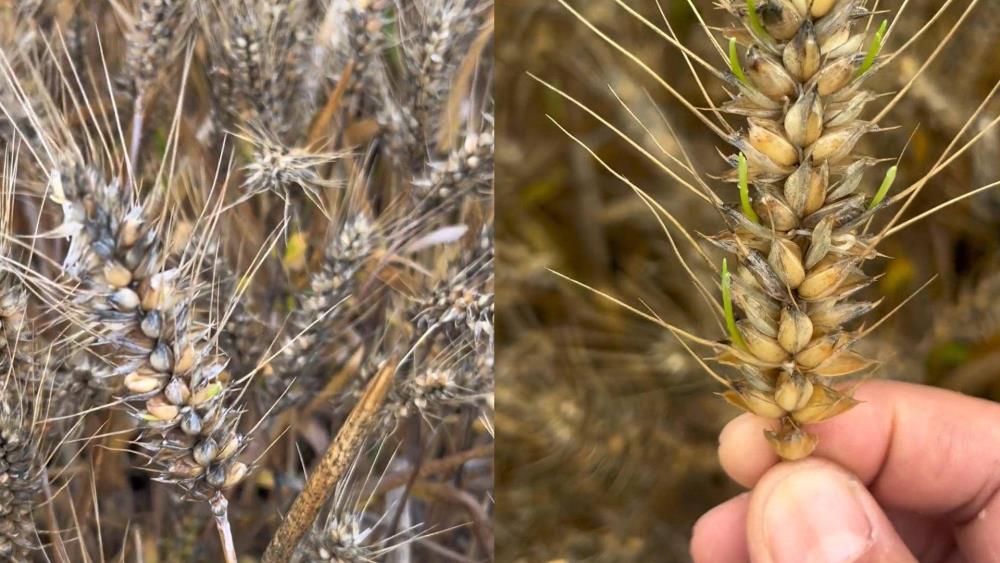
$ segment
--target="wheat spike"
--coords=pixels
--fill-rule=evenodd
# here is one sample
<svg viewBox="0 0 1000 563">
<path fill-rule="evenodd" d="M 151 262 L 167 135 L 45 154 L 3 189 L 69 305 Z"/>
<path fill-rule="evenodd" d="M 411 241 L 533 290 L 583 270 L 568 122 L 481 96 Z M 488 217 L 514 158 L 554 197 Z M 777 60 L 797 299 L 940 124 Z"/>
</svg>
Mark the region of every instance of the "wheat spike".
<svg viewBox="0 0 1000 563">
<path fill-rule="evenodd" d="M 874 162 L 854 151 L 860 137 L 878 129 L 858 116 L 875 95 L 863 87 L 880 52 L 887 22 L 870 34 L 857 21 L 872 15 L 859 0 L 800 2 L 792 0 L 771 0 L 761 3 L 728 1 L 720 3 L 739 23 L 725 32 L 730 39 L 730 71 L 725 77 L 737 93 L 721 109 L 747 117 L 747 128 L 727 139 L 740 152 L 729 158 L 735 169 L 726 177 L 737 184 L 742 207 L 721 206 L 728 228 L 709 240 L 737 257 L 738 269 L 732 276 L 724 269 L 722 285 L 731 339 L 716 359 L 739 368 L 742 376 L 723 397 L 746 411 L 781 421 L 766 437 L 781 457 L 794 460 L 811 454 L 818 439 L 802 427 L 825 420 L 852 408 L 857 402 L 837 384 L 843 377 L 862 374 L 877 363 L 850 349 L 858 336 L 847 327 L 877 305 L 852 299 L 871 279 L 860 266 L 874 256 L 863 226 L 884 200 L 896 171 L 892 166 L 875 196 L 866 195 L 860 188 L 863 174 Z M 744 318 L 735 320 L 733 302 Z"/>
<path fill-rule="evenodd" d="M 240 124 L 254 124 L 277 136 L 304 129 L 302 118 L 308 114 L 309 94 L 301 87 L 307 60 L 308 37 L 310 29 L 308 3 L 298 0 L 282 0 L 274 3 L 257 0 L 213 0 L 202 3 L 199 13 L 202 29 L 208 43 L 212 86 L 221 108 Z"/>
<path fill-rule="evenodd" d="M 5 397 L 0 403 L 0 469 L 0 518 L 0 559 L 16 562 L 28 562 L 34 548 L 36 534 L 32 515 L 36 496 L 40 486 L 37 450 L 30 429 L 30 420 L 25 420 L 25 414 L 18 400 Z"/>
<path fill-rule="evenodd" d="M 127 52 L 127 66 L 137 92 L 141 95 L 153 81 L 159 77 L 168 63 L 180 53 L 190 21 L 189 5 L 183 0 L 142 0 L 138 5 L 136 14 L 129 33 L 129 48 Z"/>
<path fill-rule="evenodd" d="M 297 299 L 298 305 L 290 317 L 287 330 L 288 336 L 269 366 L 273 374 L 265 379 L 265 402 L 271 402 L 280 396 L 279 409 L 298 403 L 322 387 L 324 377 L 332 366 L 342 365 L 358 345 L 356 330 L 352 326 L 363 313 L 365 302 L 356 294 L 362 287 L 374 256 L 383 246 L 381 230 L 365 211 L 358 210 L 345 217 L 341 226 L 333 230 L 324 250 L 321 268 L 310 275 L 309 288 Z M 294 379 L 297 383 L 286 391 Z"/>
<path fill-rule="evenodd" d="M 617 4 L 682 51 L 691 68 L 697 63 L 728 83 L 732 99 L 713 110 L 746 118 L 746 127 L 738 131 L 720 128 L 638 58 L 613 40 L 565 2 L 560 2 L 595 33 L 643 69 L 737 152 L 726 157 L 732 169 L 721 178 L 737 185 L 738 204 L 722 204 L 710 191 L 706 196 L 726 222 L 726 230 L 706 239 L 737 259 L 733 273 L 723 261 L 721 285 L 728 340 L 721 344 L 704 343 L 716 351 L 715 361 L 739 369 L 739 377 L 721 380 L 728 388 L 723 397 L 741 409 L 778 421 L 778 428 L 765 436 L 780 456 L 788 460 L 809 456 L 818 440 L 803 427 L 828 419 L 857 405 L 841 383 L 849 376 L 863 376 L 878 364 L 851 349 L 870 329 L 849 328 L 878 304 L 856 300 L 856 294 L 874 280 L 861 269 L 864 262 L 879 257 L 874 247 L 890 233 L 898 217 L 879 233 L 869 235 L 867 228 L 875 213 L 909 196 L 907 204 L 925 183 L 970 146 L 976 139 L 949 156 L 951 145 L 924 179 L 888 198 L 897 168 L 892 165 L 872 195 L 861 188 L 864 172 L 880 161 L 857 153 L 856 145 L 864 135 L 880 130 L 875 123 L 890 109 L 886 107 L 873 122 L 860 117 L 867 104 L 879 96 L 865 88 L 866 80 L 894 56 L 881 57 L 881 49 L 890 29 L 887 21 L 864 27 L 858 22 L 875 18 L 864 0 L 724 0 L 716 3 L 736 19 L 736 24 L 722 31 L 729 41 L 728 50 L 719 49 L 729 68 L 722 73 L 622 2 Z M 610 167 L 650 206 L 656 203 Z"/>
<path fill-rule="evenodd" d="M 28 308 L 29 293 L 23 272 L 15 266 L 12 245 L 14 202 L 13 191 L 17 165 L 16 151 L 8 147 L 4 152 L 0 201 L 0 559 L 19 563 L 30 561 L 37 544 L 33 513 L 40 486 L 44 454 L 40 452 L 40 432 L 33 431 L 34 409 L 40 385 L 47 384 L 50 378 L 45 377 L 44 361 L 33 338 Z"/>
</svg>

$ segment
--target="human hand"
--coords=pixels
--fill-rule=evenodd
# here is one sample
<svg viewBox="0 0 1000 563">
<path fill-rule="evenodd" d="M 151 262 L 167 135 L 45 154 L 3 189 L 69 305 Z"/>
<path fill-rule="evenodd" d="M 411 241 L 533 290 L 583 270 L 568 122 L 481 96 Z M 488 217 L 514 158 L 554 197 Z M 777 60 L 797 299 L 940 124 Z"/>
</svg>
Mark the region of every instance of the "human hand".
<svg viewBox="0 0 1000 563">
<path fill-rule="evenodd" d="M 892 381 L 874 381 L 864 384 L 854 396 L 863 403 L 848 412 L 808 429 L 819 436 L 819 445 L 811 458 L 796 462 L 780 462 L 761 434 L 773 422 L 745 413 L 727 424 L 720 437 L 719 455 L 723 468 L 736 481 L 752 490 L 711 509 L 695 524 L 690 550 L 695 563 L 734 563 L 749 561 L 770 563 L 883 562 L 924 562 L 971 563 L 1000 562 L 1000 405 L 939 389 Z"/>
</svg>

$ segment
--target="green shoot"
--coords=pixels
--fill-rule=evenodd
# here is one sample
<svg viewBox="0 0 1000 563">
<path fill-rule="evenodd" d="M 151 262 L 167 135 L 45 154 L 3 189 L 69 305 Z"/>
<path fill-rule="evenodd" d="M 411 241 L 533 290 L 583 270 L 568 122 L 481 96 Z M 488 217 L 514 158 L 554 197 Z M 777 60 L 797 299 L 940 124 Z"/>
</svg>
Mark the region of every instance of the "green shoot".
<svg viewBox="0 0 1000 563">
<path fill-rule="evenodd" d="M 748 348 L 737 328 L 733 309 L 731 291 L 731 275 L 728 270 L 727 260 L 723 258 L 721 281 L 724 313 L 727 328 L 730 338 L 734 345 L 742 350 L 746 351 Z"/>
<path fill-rule="evenodd" d="M 748 80 L 740 64 L 737 51 L 737 44 L 735 38 L 730 38 L 729 47 L 729 63 L 731 72 L 736 76 L 738 80 L 744 84 L 749 84 Z"/>
<path fill-rule="evenodd" d="M 865 58 L 857 73 L 858 77 L 863 74 L 873 65 L 875 59 L 882 47 L 882 42 L 887 29 L 888 24 L 888 20 L 883 20 L 874 36 Z"/>
<path fill-rule="evenodd" d="M 870 211 L 879 205 L 883 201 L 887 194 L 889 189 L 895 178 L 897 171 L 897 166 L 895 165 L 888 169 L 882 182 L 878 190 L 868 206 Z"/>
<path fill-rule="evenodd" d="M 739 176 L 738 180 L 739 194 L 743 212 L 750 221 L 759 224 L 760 220 L 750 204 L 749 195 L 748 167 L 745 155 L 741 152 L 738 158 L 738 172 Z"/>
<path fill-rule="evenodd" d="M 754 34 L 759 38 L 769 43 L 773 42 L 773 38 L 768 33 L 762 24 L 757 13 L 755 0 L 747 0 L 747 6 L 749 25 Z"/>
</svg>

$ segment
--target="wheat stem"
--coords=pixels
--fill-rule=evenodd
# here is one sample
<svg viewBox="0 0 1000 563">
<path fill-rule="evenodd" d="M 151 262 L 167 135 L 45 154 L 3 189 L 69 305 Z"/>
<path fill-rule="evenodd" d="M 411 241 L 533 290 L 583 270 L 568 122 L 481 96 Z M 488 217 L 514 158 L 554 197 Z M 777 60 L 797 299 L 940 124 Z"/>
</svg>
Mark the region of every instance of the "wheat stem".
<svg viewBox="0 0 1000 563">
<path fill-rule="evenodd" d="M 210 504 L 225 559 L 225 563 L 237 563 L 237 557 L 234 545 L 230 523 L 228 517 L 228 501 L 221 492 L 217 492 L 211 500 Z"/>
</svg>

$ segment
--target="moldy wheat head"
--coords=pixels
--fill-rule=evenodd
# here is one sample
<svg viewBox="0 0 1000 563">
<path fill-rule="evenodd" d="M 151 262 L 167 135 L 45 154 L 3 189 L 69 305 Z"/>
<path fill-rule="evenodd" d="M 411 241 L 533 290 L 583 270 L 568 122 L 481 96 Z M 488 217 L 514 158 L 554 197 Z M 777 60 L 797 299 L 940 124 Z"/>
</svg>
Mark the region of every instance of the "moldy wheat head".
<svg viewBox="0 0 1000 563">
<path fill-rule="evenodd" d="M 721 179 L 735 184 L 739 203 L 725 204 L 693 170 L 693 163 L 674 162 L 697 178 L 695 187 L 647 152 L 647 156 L 717 210 L 727 227 L 707 240 L 735 258 L 732 271 L 724 259 L 721 270 L 722 315 L 729 337 L 723 344 L 703 340 L 652 317 L 676 336 L 714 349 L 716 362 L 734 368 L 738 375 L 728 379 L 711 372 L 729 388 L 723 396 L 737 407 L 779 423 L 765 436 L 782 459 L 799 459 L 812 453 L 818 439 L 805 428 L 840 414 L 856 406 L 845 378 L 867 375 L 878 363 L 853 350 L 855 343 L 874 327 L 857 327 L 859 319 L 879 304 L 860 300 L 858 294 L 874 280 L 861 269 L 865 262 L 880 257 L 875 248 L 881 240 L 904 226 L 895 223 L 926 182 L 951 162 L 950 146 L 924 178 L 887 199 L 898 168 L 890 166 L 876 190 L 863 189 L 863 175 L 880 160 L 860 154 L 856 147 L 864 135 L 879 131 L 877 123 L 897 101 L 893 101 L 870 121 L 862 117 L 866 106 L 879 96 L 866 86 L 871 75 L 894 57 L 880 54 L 891 29 L 887 20 L 876 23 L 877 13 L 863 0 L 722 0 L 716 3 L 736 21 L 722 31 L 729 48 L 716 44 L 718 54 L 729 64 L 722 72 L 683 45 L 672 30 L 664 31 L 620 0 L 614 2 L 680 50 L 689 64 L 700 64 L 725 83 L 730 99 L 717 107 L 702 90 L 718 122 L 686 100 L 666 81 L 563 0 L 559 2 L 614 48 L 639 64 L 737 152 L 724 156 L 731 168 Z M 878 212 L 905 199 L 905 204 L 889 224 L 873 234 L 867 229 Z M 615 170 L 651 209 L 663 214 L 697 247 L 692 237 L 672 215 Z M 735 130 L 720 114 L 726 113 L 745 120 L 744 127 Z M 544 82 L 549 87 L 611 126 L 581 103 Z M 703 298 L 709 294 L 703 283 L 693 278 Z M 972 2 L 954 27 L 959 26 L 976 2 Z M 954 153 L 965 152 L 982 133 Z"/>
<path fill-rule="evenodd" d="M 0 559 L 17 562 L 29 561 L 30 554 L 36 546 L 36 533 L 34 528 L 33 513 L 35 498 L 39 491 L 39 463 L 35 444 L 29 428 L 30 421 L 25 421 L 19 407 L 13 408 L 5 397 L 0 403 Z"/>
<path fill-rule="evenodd" d="M 740 152 L 730 158 L 735 170 L 728 176 L 745 195 L 751 183 L 756 191 L 744 209 L 724 207 L 728 229 L 710 240 L 736 256 L 739 266 L 732 277 L 723 267 L 723 298 L 732 299 L 743 313 L 743 318 L 730 324 L 732 340 L 716 360 L 739 368 L 742 376 L 725 395 L 726 399 L 749 412 L 780 420 L 780 427 L 766 436 L 780 456 L 791 460 L 808 455 L 816 445 L 816 438 L 801 428 L 806 424 L 823 421 L 853 407 L 857 403 L 835 385 L 840 378 L 864 372 L 876 364 L 850 349 L 857 336 L 846 325 L 872 308 L 873 304 L 853 301 L 854 295 L 871 281 L 859 266 L 874 256 L 863 228 L 885 193 L 873 198 L 860 191 L 861 175 L 872 162 L 853 151 L 861 136 L 877 128 L 858 117 L 872 94 L 863 87 L 885 28 L 871 37 L 857 21 L 870 15 L 860 0 L 805 2 L 773 0 L 756 5 L 726 1 L 721 5 L 738 19 L 739 25 L 728 30 L 732 67 L 728 77 L 737 94 L 723 109 L 747 116 L 747 129 L 728 139 Z M 747 47 L 742 62 L 737 55 L 739 43 Z"/>
</svg>

